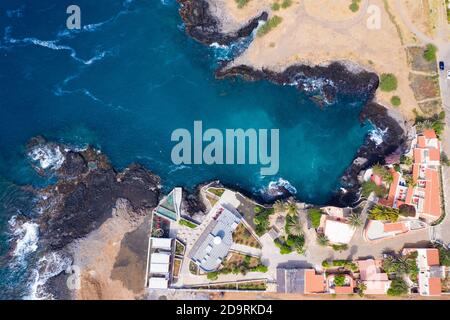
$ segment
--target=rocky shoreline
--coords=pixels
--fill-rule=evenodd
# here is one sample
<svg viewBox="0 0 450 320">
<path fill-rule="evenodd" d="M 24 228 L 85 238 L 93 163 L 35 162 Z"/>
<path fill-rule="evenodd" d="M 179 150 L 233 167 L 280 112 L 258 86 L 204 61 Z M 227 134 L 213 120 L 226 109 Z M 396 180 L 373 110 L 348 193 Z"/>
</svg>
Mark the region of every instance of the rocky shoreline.
<svg viewBox="0 0 450 320">
<path fill-rule="evenodd" d="M 369 120 L 377 129 L 384 133 L 382 142 L 376 143 L 369 136 L 358 150 L 352 163 L 344 172 L 341 181 L 342 186 L 345 190 L 335 195 L 329 204 L 341 206 L 350 206 L 358 200 L 361 183 L 358 178 L 360 172 L 378 163 L 384 164 L 386 158 L 394 154 L 399 154 L 407 149 L 407 133 L 399 122 L 389 115 L 388 110 L 374 101 L 375 93 L 379 85 L 379 78 L 377 74 L 365 70 L 349 62 L 342 62 L 338 61 L 325 65 L 312 66 L 299 64 L 290 66 L 282 72 L 276 72 L 266 69 L 258 70 L 246 65 L 232 65 L 232 61 L 227 61 L 215 73 L 217 79 L 223 79 L 229 77 L 241 77 L 248 81 L 254 81 L 267 80 L 279 85 L 291 85 L 304 92 L 319 92 L 321 96 L 318 104 L 333 103 L 338 95 L 356 96 L 368 100 L 360 115 L 360 120 L 362 124 Z M 237 40 L 239 33 L 220 33 L 220 20 L 208 11 L 209 5 L 207 0 L 177 0 L 181 5 L 180 14 L 186 26 L 187 33 L 196 40 L 205 44 L 216 42 L 227 44 Z M 267 20 L 267 12 L 264 16 L 255 18 L 247 25 L 242 28 L 247 32 L 241 33 L 247 36 L 252 33 L 251 26 L 255 29 L 258 25 L 255 20 Z"/>
<path fill-rule="evenodd" d="M 221 24 L 218 18 L 210 14 L 209 5 L 208 1 L 204 0 L 177 0 L 181 7 L 179 11 L 182 18 L 185 24 L 186 31 L 191 37 L 204 44 L 209 45 L 216 43 L 220 45 L 228 45 L 243 37 L 248 37 L 257 27 L 260 21 L 266 21 L 268 18 L 268 12 L 262 12 L 259 16 L 255 17 L 239 29 L 230 33 L 222 33 L 220 29 Z"/>
</svg>

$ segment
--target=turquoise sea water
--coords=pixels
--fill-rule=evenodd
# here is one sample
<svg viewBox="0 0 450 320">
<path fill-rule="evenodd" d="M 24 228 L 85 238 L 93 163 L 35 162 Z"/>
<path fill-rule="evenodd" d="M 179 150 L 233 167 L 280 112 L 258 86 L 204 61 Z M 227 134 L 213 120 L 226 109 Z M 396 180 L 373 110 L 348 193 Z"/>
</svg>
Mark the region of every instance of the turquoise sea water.
<svg viewBox="0 0 450 320">
<path fill-rule="evenodd" d="M 8 221 L 16 213 L 11 207 L 10 183 L 39 185 L 45 183 L 31 169 L 25 154 L 24 144 L 33 136 L 41 134 L 50 139 L 78 146 L 93 144 L 109 156 L 115 166 L 120 169 L 133 162 L 142 163 L 161 176 L 165 190 L 180 185 L 191 187 L 206 180 L 217 179 L 257 194 L 271 182 L 282 178 L 288 180 L 296 189 L 298 199 L 318 203 L 325 203 L 339 187 L 339 178 L 350 163 L 369 130 L 369 126 L 361 126 L 358 120 L 359 111 L 365 102 L 362 98 L 339 97 L 338 102 L 323 109 L 317 107 L 308 96 L 289 86 L 278 86 L 264 81 L 251 83 L 236 79 L 216 80 L 213 73 L 219 59 L 230 55 L 230 49 L 203 46 L 186 36 L 175 0 L 121 1 L 117 0 L 77 1 L 82 13 L 83 31 L 70 32 L 65 28 L 66 8 L 73 2 L 48 0 L 32 1 L 2 0 L 0 4 L 0 154 L 1 197 L 0 218 L 2 266 L 6 265 Z M 192 129 L 194 120 L 201 120 L 205 128 L 233 129 L 238 128 L 276 128 L 280 130 L 280 170 L 277 176 L 261 178 L 259 166 L 244 165 L 228 166 L 176 166 L 171 163 L 170 153 L 174 144 L 170 140 L 171 132 L 178 128 Z M 26 290 L 12 290 L 14 276 L 5 284 L 0 280 L 0 297 L 22 296 Z M 10 276 L 12 271 L 4 268 L 0 277 Z"/>
</svg>

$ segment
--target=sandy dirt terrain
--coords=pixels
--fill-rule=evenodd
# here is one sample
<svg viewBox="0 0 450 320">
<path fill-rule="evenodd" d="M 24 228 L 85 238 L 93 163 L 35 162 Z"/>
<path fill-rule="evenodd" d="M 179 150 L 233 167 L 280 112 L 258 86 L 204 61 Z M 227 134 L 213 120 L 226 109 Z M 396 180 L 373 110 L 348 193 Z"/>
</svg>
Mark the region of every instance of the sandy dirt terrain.
<svg viewBox="0 0 450 320">
<path fill-rule="evenodd" d="M 223 23 L 223 30 L 235 30 L 251 18 L 265 10 L 272 16 L 277 15 L 283 18 L 281 24 L 264 36 L 256 38 L 245 52 L 233 62 L 232 66 L 241 64 L 278 71 L 284 70 L 287 66 L 298 63 L 315 65 L 328 63 L 332 61 L 349 61 L 378 74 L 392 73 L 398 78 L 398 89 L 388 93 L 377 90 L 376 100 L 383 105 L 391 106 L 391 96 L 399 96 L 403 102 L 399 108 L 409 120 L 413 117 L 413 109 L 419 109 L 409 79 L 410 69 L 406 50 L 408 46 L 418 45 L 419 41 L 403 22 L 394 2 L 381 0 L 361 0 L 358 12 L 352 12 L 349 8 L 351 0 L 293 0 L 291 7 L 274 11 L 271 7 L 273 0 L 250 1 L 244 8 L 238 8 L 235 0 L 208 0 Z M 425 34 L 432 33 L 431 15 L 424 14 L 430 10 L 427 0 L 401 0 L 403 9 Z M 371 18 L 380 13 L 380 28 L 372 28 Z"/>
<path fill-rule="evenodd" d="M 116 207 L 113 211 L 113 217 L 104 222 L 98 229 L 76 243 L 71 249 L 74 256 L 74 264 L 81 268 L 81 288 L 75 291 L 74 298 L 83 300 L 88 299 L 133 299 L 140 298 L 144 292 L 146 248 L 136 244 L 136 237 L 131 236 L 136 232 L 141 233 L 145 223 L 143 217 L 133 213 L 126 200 L 118 200 Z M 145 252 L 136 254 L 136 246 Z M 145 242 L 142 238 L 148 239 L 147 235 L 143 234 L 140 242 Z"/>
</svg>

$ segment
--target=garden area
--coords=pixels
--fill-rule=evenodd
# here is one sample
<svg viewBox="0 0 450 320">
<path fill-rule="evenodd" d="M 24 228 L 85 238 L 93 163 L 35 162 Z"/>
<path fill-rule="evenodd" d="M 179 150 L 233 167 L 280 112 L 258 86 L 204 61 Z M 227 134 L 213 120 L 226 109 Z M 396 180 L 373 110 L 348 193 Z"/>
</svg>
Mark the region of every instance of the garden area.
<svg viewBox="0 0 450 320">
<path fill-rule="evenodd" d="M 334 269 L 350 271 L 354 273 L 360 272 L 357 264 L 352 261 L 348 260 L 324 260 L 322 263 L 322 267 L 327 270 Z"/>
<path fill-rule="evenodd" d="M 234 274 L 240 274 L 245 275 L 250 272 L 260 272 L 264 273 L 268 271 L 268 267 L 261 263 L 260 258 L 246 255 L 239 253 L 232 252 L 224 262 L 222 268 L 217 271 L 208 273 L 207 276 L 208 279 L 213 281 L 218 279 L 219 275 Z"/>
<path fill-rule="evenodd" d="M 382 268 L 389 276 L 392 280 L 391 286 L 387 293 L 388 295 L 393 296 L 399 296 L 404 295 L 409 293 L 409 287 L 402 277 L 406 275 L 409 277 L 411 281 L 417 284 L 418 280 L 419 269 L 416 260 L 417 256 L 417 252 L 413 252 L 406 256 L 399 256 L 399 257 L 391 255 L 387 256 L 383 261 Z"/>
<path fill-rule="evenodd" d="M 311 223 L 311 226 L 315 229 L 319 228 L 320 224 L 321 217 L 323 214 L 323 213 L 320 209 L 314 208 L 312 208 L 308 210 L 308 217 Z"/>
<path fill-rule="evenodd" d="M 255 231 L 258 236 L 261 236 L 268 231 L 269 231 L 270 225 L 269 217 L 274 213 L 274 209 L 272 208 L 267 208 L 257 205 L 258 206 L 254 206 L 253 210 L 255 215 L 253 220 L 255 227 Z"/>
<path fill-rule="evenodd" d="M 178 222 L 181 226 L 185 226 L 192 229 L 195 229 L 198 225 L 191 221 L 187 220 L 183 218 L 181 218 Z"/>
<path fill-rule="evenodd" d="M 261 245 L 259 242 L 252 234 L 247 228 L 244 223 L 240 223 L 236 229 L 233 233 L 233 242 L 243 245 L 256 248 L 261 249 Z"/>
</svg>

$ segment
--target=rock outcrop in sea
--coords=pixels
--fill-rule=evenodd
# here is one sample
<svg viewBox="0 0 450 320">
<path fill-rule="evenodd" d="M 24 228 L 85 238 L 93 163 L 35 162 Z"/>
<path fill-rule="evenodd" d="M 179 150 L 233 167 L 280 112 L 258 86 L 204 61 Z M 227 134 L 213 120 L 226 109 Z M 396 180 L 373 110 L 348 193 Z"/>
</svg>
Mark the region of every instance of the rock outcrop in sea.
<svg viewBox="0 0 450 320">
<path fill-rule="evenodd" d="M 180 14 L 185 24 L 186 31 L 191 37 L 204 44 L 210 45 L 211 44 L 216 43 L 220 45 L 227 45 L 241 38 L 250 36 L 249 35 L 257 28 L 260 21 L 265 21 L 269 18 L 267 12 L 263 12 L 258 16 L 252 19 L 238 30 L 228 33 L 221 33 L 221 23 L 219 19 L 210 13 L 208 0 L 176 0 L 181 4 Z"/>
<path fill-rule="evenodd" d="M 117 201 L 121 199 L 126 199 L 130 206 L 132 212 L 148 212 L 158 205 L 160 197 L 160 178 L 140 165 L 134 163 L 120 172 L 114 169 L 106 156 L 91 146 L 83 150 L 74 150 L 64 145 L 48 142 L 42 137 L 32 138 L 28 145 L 28 154 L 54 155 L 58 153 L 59 165 L 47 171 L 35 165 L 36 170 L 43 175 L 52 175 L 57 182 L 44 188 L 35 190 L 38 200 L 36 204 L 38 211 L 42 213 L 33 220 L 39 225 L 39 255 L 44 256 L 50 253 L 67 254 L 66 248 L 75 241 L 85 237 L 98 228 L 108 219 L 112 217 Z M 59 288 L 48 287 L 53 292 L 57 292 L 58 296 L 65 292 Z M 48 286 L 56 281 L 50 280 Z M 50 150 L 59 150 L 56 153 Z"/>
</svg>

